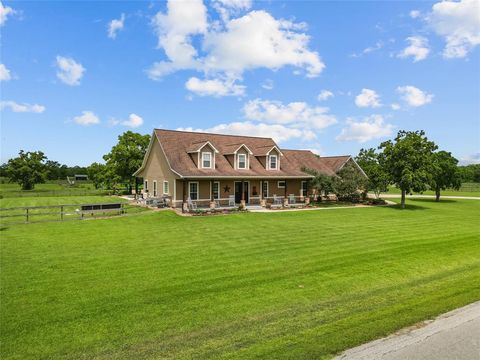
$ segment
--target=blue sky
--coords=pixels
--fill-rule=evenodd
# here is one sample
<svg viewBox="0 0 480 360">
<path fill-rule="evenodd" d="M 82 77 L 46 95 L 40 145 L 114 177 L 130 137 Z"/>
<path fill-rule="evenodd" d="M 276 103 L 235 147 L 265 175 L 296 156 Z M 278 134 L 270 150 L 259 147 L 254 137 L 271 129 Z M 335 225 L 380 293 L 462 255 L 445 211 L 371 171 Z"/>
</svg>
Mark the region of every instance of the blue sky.
<svg viewBox="0 0 480 360">
<path fill-rule="evenodd" d="M 118 135 L 129 129 L 149 135 L 154 127 L 173 129 L 177 128 L 274 137 L 285 148 L 311 149 L 323 155 L 357 154 L 361 147 L 376 147 L 380 142 L 393 137 L 398 130 L 425 130 L 428 136 L 464 162 L 478 162 L 480 158 L 480 2 L 473 0 L 450 2 L 384 2 L 366 1 L 344 2 L 222 0 L 207 2 L 193 1 L 177 2 L 57 2 L 3 1 L 0 9 L 1 161 L 16 155 L 20 149 L 44 151 L 49 158 L 71 165 L 87 165 L 102 158 L 115 143 Z"/>
</svg>

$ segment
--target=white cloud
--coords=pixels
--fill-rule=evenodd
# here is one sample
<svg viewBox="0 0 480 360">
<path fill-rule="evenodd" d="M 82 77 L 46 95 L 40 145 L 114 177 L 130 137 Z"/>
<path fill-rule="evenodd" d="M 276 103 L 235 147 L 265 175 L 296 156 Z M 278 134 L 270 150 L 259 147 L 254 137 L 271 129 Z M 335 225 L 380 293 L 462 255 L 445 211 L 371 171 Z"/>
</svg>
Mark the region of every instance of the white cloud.
<svg viewBox="0 0 480 360">
<path fill-rule="evenodd" d="M 476 164 L 480 164 L 480 152 L 476 152 L 478 153 L 471 154 L 461 158 L 459 162 L 459 165 L 465 165 Z"/>
<path fill-rule="evenodd" d="M 252 0 L 217 0 L 212 2 L 212 6 L 216 9 L 224 23 L 228 21 L 232 15 L 237 14 L 241 10 L 247 10 L 251 8 L 252 4 Z"/>
<path fill-rule="evenodd" d="M 74 117 L 73 120 L 77 124 L 86 126 L 89 125 L 96 124 L 100 123 L 100 120 L 97 115 L 92 112 L 93 111 L 83 111 L 81 115 Z"/>
<path fill-rule="evenodd" d="M 317 97 L 318 100 L 320 101 L 324 101 L 331 97 L 334 97 L 334 95 L 331 91 L 327 90 L 322 90 Z"/>
<path fill-rule="evenodd" d="M 270 137 L 280 143 L 292 139 L 312 140 L 316 137 L 315 133 L 310 130 L 305 130 L 293 128 L 278 124 L 272 124 L 256 123 L 249 121 L 244 121 L 242 122 L 236 122 L 221 124 L 205 129 L 183 128 L 179 128 L 176 130 L 189 131 L 197 131 L 211 133 L 232 134 L 237 135 Z"/>
<path fill-rule="evenodd" d="M 383 41 L 378 41 L 372 46 L 370 46 L 364 49 L 359 53 L 354 53 L 350 55 L 350 57 L 355 58 L 362 57 L 362 56 L 379 50 L 383 48 L 385 44 L 384 43 Z"/>
<path fill-rule="evenodd" d="M 402 100 L 406 102 L 409 106 L 416 107 L 422 106 L 429 103 L 433 100 L 434 95 L 425 92 L 411 85 L 406 85 L 408 86 L 403 86 L 397 87 L 397 91 L 401 96 Z"/>
<path fill-rule="evenodd" d="M 412 10 L 409 12 L 409 16 L 413 19 L 418 18 L 421 14 L 419 10 Z"/>
<path fill-rule="evenodd" d="M 7 81 L 11 80 L 12 76 L 11 78 L 10 70 L 3 64 L 0 64 L 0 81 Z"/>
<path fill-rule="evenodd" d="M 373 90 L 365 88 L 363 88 L 360 94 L 357 95 L 355 99 L 355 104 L 359 107 L 371 107 L 373 108 L 381 106 L 380 100 L 380 96 Z"/>
<path fill-rule="evenodd" d="M 391 109 L 394 110 L 400 110 L 401 108 L 400 104 L 396 103 L 392 103 L 391 105 Z"/>
<path fill-rule="evenodd" d="M 444 1 L 434 4 L 431 12 L 426 19 L 429 24 L 438 35 L 444 37 L 446 45 L 443 51 L 444 58 L 463 58 L 475 47 L 480 44 L 480 2 L 477 0 L 462 0 L 460 1 Z"/>
<path fill-rule="evenodd" d="M 10 7 L 6 6 L 3 5 L 1 1 L 0 4 L 0 26 L 3 26 L 6 22 L 9 16 L 15 14 L 15 10 Z"/>
<path fill-rule="evenodd" d="M 74 59 L 60 56 L 56 56 L 56 64 L 58 68 L 57 76 L 60 80 L 66 84 L 71 86 L 75 86 L 80 84 L 80 80 L 83 76 L 85 69 L 81 64 L 76 62 Z"/>
<path fill-rule="evenodd" d="M 401 58 L 413 57 L 413 62 L 417 62 L 426 59 L 430 51 L 429 45 L 428 43 L 428 39 L 422 36 L 411 36 L 406 39 L 410 44 L 397 55 Z"/>
<path fill-rule="evenodd" d="M 325 107 L 313 107 L 304 102 L 293 102 L 286 104 L 277 101 L 273 101 L 257 99 L 249 101 L 245 104 L 244 108 L 245 118 L 251 120 L 284 125 L 288 125 L 294 128 L 317 129 L 322 129 L 336 123 L 337 121 L 334 115 L 328 113 L 329 109 Z"/>
<path fill-rule="evenodd" d="M 45 106 L 36 104 L 32 104 L 24 103 L 20 104 L 13 101 L 1 101 L 0 104 L 0 109 L 10 108 L 11 111 L 16 112 L 25 113 L 23 112 L 37 113 L 41 113 L 45 111 L 46 110 Z"/>
<path fill-rule="evenodd" d="M 142 126 L 144 122 L 142 117 L 133 113 L 131 115 L 130 113 L 128 120 L 120 120 L 112 119 L 110 120 L 110 124 L 115 125 L 121 125 L 133 128 L 136 128 Z"/>
<path fill-rule="evenodd" d="M 196 77 L 192 77 L 186 82 L 185 86 L 188 90 L 200 96 L 213 96 L 217 97 L 224 96 L 240 96 L 244 95 L 245 86 L 241 85 L 237 85 L 234 80 L 227 80 L 223 81 L 219 79 L 206 80 L 202 80 Z"/>
<path fill-rule="evenodd" d="M 209 23 L 207 17 L 207 9 L 201 0 L 193 1 L 169 1 L 166 14 L 161 12 L 157 13 L 152 23 L 159 40 L 158 46 L 164 50 L 168 61 L 155 62 L 147 72 L 149 77 L 155 80 L 178 70 L 194 70 L 202 72 L 211 77 L 241 81 L 244 71 L 257 68 L 276 70 L 288 65 L 304 69 L 308 78 L 318 76 L 325 66 L 318 54 L 308 48 L 310 37 L 303 32 L 305 24 L 275 18 L 264 10 L 252 11 L 240 17 L 225 20 L 225 24 Z M 245 9 L 250 6 L 250 2 L 240 1 L 232 1 L 228 8 Z M 201 55 L 193 45 L 194 39 L 198 45 Z M 227 2 L 215 2 L 225 7 Z"/>
<path fill-rule="evenodd" d="M 261 85 L 261 87 L 267 90 L 272 90 L 274 88 L 274 84 L 273 80 L 269 79 L 266 79 Z"/>
<path fill-rule="evenodd" d="M 117 31 L 118 32 L 124 29 L 125 14 L 122 13 L 120 19 L 112 19 L 108 25 L 108 37 L 115 39 L 117 35 Z"/>
<path fill-rule="evenodd" d="M 358 121 L 354 118 L 347 118 L 347 127 L 342 129 L 340 134 L 335 139 L 339 141 L 355 141 L 360 143 L 364 143 L 371 140 L 390 136 L 394 128 L 393 125 L 384 123 L 384 118 L 380 115 L 372 115 L 365 118 L 361 121 Z"/>
</svg>

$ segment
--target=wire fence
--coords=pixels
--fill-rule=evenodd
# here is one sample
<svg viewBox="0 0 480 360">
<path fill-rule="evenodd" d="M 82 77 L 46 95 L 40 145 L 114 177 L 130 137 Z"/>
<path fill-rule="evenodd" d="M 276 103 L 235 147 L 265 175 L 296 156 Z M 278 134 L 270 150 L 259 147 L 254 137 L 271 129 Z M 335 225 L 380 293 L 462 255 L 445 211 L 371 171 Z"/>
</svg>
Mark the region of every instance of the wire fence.
<svg viewBox="0 0 480 360">
<path fill-rule="evenodd" d="M 63 190 L 41 191 L 8 191 L 0 192 L 0 196 L 4 198 L 29 197 L 52 197 L 75 196 L 100 196 L 104 195 L 107 196 L 115 194 L 112 190 L 102 190 L 80 189 L 73 189 L 71 190 Z"/>
</svg>

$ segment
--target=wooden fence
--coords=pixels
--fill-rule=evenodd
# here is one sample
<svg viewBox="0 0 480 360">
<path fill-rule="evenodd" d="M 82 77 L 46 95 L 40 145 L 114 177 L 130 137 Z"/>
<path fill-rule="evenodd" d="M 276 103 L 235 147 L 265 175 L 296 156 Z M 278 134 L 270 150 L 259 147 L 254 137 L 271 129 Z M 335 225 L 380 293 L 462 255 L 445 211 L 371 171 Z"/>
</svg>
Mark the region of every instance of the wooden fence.
<svg viewBox="0 0 480 360">
<path fill-rule="evenodd" d="M 133 208 L 123 203 L 105 203 L 103 204 L 70 204 L 43 206 L 18 207 L 4 208 L 0 208 L 0 224 L 2 225 L 56 221 L 81 220 L 91 218 L 126 214 L 128 209 Z"/>
</svg>

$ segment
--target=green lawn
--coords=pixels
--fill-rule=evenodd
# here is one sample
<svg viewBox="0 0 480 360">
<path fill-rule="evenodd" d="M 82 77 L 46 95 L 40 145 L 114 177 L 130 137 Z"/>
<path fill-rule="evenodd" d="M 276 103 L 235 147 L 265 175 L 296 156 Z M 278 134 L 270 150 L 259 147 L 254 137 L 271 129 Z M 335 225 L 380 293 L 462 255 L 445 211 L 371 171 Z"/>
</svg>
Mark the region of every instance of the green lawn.
<svg viewBox="0 0 480 360">
<path fill-rule="evenodd" d="M 449 189 L 441 191 L 441 196 L 457 196 L 476 197 L 480 197 L 480 184 L 476 183 L 466 183 L 458 190 Z M 394 186 L 390 186 L 389 191 L 383 194 L 401 194 L 401 190 Z M 435 195 L 434 191 L 429 190 L 422 193 L 422 195 Z"/>
<path fill-rule="evenodd" d="M 480 299 L 480 201 L 447 200 L 437 203 L 429 199 L 408 200 L 407 210 L 386 207 L 292 212 L 255 213 L 205 217 L 180 217 L 171 212 L 151 212 L 144 215 L 104 220 L 10 226 L 1 231 L 1 260 L 0 355 L 1 359 L 58 358 L 134 359 L 157 358 L 246 358 L 299 359 L 328 358 L 342 350 L 393 332 L 398 329 Z"/>
<path fill-rule="evenodd" d="M 114 196 L 61 196 L 57 197 L 29 197 L 7 198 L 0 199 L 0 208 L 4 208 L 28 206 L 47 206 L 51 205 L 74 204 L 84 204 L 107 203 L 117 203 L 126 202 L 127 200 Z"/>
<path fill-rule="evenodd" d="M 22 191 L 20 186 L 18 184 L 6 182 L 5 178 L 1 178 L 0 187 L 0 197 L 37 197 L 58 196 L 93 195 L 106 193 L 109 191 L 95 189 L 93 183 L 87 181 L 85 182 L 78 182 L 74 186 L 70 185 L 65 181 L 52 181 L 42 184 L 36 184 L 34 190 Z"/>
</svg>

